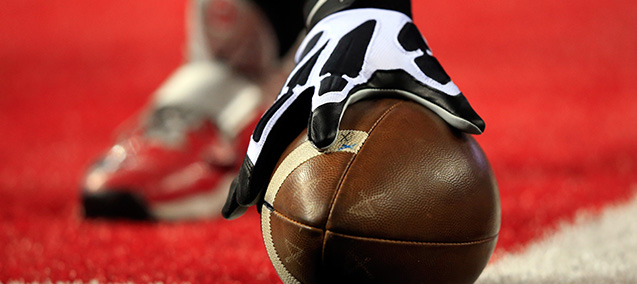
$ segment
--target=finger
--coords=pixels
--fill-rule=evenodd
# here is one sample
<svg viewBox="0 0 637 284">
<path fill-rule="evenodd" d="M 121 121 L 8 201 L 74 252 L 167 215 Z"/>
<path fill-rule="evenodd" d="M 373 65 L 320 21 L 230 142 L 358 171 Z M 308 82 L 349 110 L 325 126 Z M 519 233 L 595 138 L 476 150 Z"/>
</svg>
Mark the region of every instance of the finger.
<svg viewBox="0 0 637 284">
<path fill-rule="evenodd" d="M 246 156 L 237 179 L 237 195 L 236 199 L 238 203 L 243 206 L 251 206 L 257 204 L 264 196 L 272 173 L 276 165 L 282 154 L 290 143 L 300 134 L 307 125 L 308 118 L 310 110 L 313 88 L 309 88 L 295 99 L 280 116 L 273 118 L 274 124 L 267 133 L 267 136 L 262 137 L 263 145 L 255 159 L 254 163 Z"/>
<path fill-rule="evenodd" d="M 366 85 L 370 88 L 379 89 L 385 89 L 402 90 L 396 94 L 416 101 L 426 107 L 435 113 L 452 126 L 464 132 L 472 134 L 481 134 L 485 128 L 485 123 L 482 119 L 473 109 L 466 98 L 462 93 L 452 96 L 446 94 L 436 89 L 432 88 L 417 80 L 413 76 L 402 70 L 390 70 L 388 71 L 376 71 L 370 80 Z"/>
<path fill-rule="evenodd" d="M 334 142 L 337 136 L 341 118 L 345 108 L 346 100 L 340 101 L 342 102 L 324 104 L 316 108 L 312 114 L 308 128 L 309 139 L 313 144 L 313 145 L 319 149 L 325 149 L 331 146 Z"/>
<path fill-rule="evenodd" d="M 241 216 L 242 214 L 246 212 L 248 207 L 242 206 L 237 202 L 236 198 L 236 194 L 239 189 L 239 184 L 237 178 L 232 182 L 230 189 L 226 202 L 222 209 L 222 216 L 229 220 L 234 219 Z"/>
<path fill-rule="evenodd" d="M 236 201 L 239 205 L 247 207 L 254 205 L 259 194 L 258 191 L 259 189 L 251 185 L 251 178 L 253 174 L 254 169 L 254 165 L 250 159 L 246 156 L 243 162 L 238 175 L 233 181 L 231 188 L 233 185 L 236 189 Z"/>
<path fill-rule="evenodd" d="M 320 51 L 295 70 L 289 79 L 284 90 L 288 90 L 279 96 L 273 106 L 266 111 L 258 123 L 253 133 L 246 157 L 242 165 L 238 176 L 233 183 L 235 198 L 229 202 L 227 212 L 229 216 L 240 206 L 248 207 L 257 203 L 264 194 L 271 174 L 280 156 L 287 146 L 305 127 L 310 109 L 312 94 L 315 88 L 309 88 L 299 94 L 294 92 L 296 87 L 306 84 L 312 68 L 320 55 Z"/>
</svg>

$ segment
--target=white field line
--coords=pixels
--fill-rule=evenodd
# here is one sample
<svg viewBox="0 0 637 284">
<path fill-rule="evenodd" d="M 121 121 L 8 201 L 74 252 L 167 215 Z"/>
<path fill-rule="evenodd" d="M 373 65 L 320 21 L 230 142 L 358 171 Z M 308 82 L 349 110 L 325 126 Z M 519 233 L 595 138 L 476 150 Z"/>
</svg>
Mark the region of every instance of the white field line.
<svg viewBox="0 0 637 284">
<path fill-rule="evenodd" d="M 566 224 L 562 226 L 553 234 L 530 245 L 522 253 L 506 255 L 486 268 L 484 272 L 476 283 L 505 283 L 509 284 L 530 283 L 637 283 L 637 194 L 627 203 L 615 206 L 609 206 L 596 216 L 582 216 L 573 224 Z M 632 187 L 637 190 L 637 184 Z"/>
<path fill-rule="evenodd" d="M 523 252 L 514 254 L 504 255 L 496 262 L 488 266 L 476 283 L 480 284 L 499 283 L 505 284 L 574 283 L 590 284 L 595 283 L 637 283 L 637 193 L 630 202 L 616 206 L 609 206 L 597 216 L 583 215 L 573 224 L 564 224 L 553 234 L 528 246 Z M 0 284 L 102 284 L 96 280 L 91 280 L 87 282 L 77 281 L 59 281 L 27 282 L 20 280 L 11 280 Z M 118 282 L 127 284 L 133 282 Z M 107 284 L 116 284 L 111 281 Z M 150 282 L 156 284 L 163 282 Z M 633 188 L 637 190 L 637 184 Z"/>
</svg>

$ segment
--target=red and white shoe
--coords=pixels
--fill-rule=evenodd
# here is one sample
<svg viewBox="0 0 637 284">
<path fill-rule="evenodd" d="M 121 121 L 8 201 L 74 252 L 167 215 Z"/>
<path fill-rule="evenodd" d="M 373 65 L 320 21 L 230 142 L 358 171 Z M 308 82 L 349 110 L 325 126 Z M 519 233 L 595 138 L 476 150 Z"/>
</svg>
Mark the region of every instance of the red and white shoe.
<svg viewBox="0 0 637 284">
<path fill-rule="evenodd" d="M 136 129 L 125 135 L 90 168 L 83 182 L 82 201 L 85 217 L 172 220 L 215 217 L 219 213 L 227 195 L 227 190 L 241 163 L 241 155 L 245 152 L 251 131 L 258 117 L 261 91 L 257 85 L 233 73 L 225 66 L 212 62 L 199 62 L 185 65 L 176 71 L 171 77 L 157 92 L 153 104 Z"/>
<path fill-rule="evenodd" d="M 260 114 L 261 88 L 269 79 L 279 63 L 276 39 L 267 19 L 252 2 L 247 0 L 192 0 L 187 18 L 187 62 L 175 72 L 156 92 L 142 119 L 135 122 L 134 130 L 126 132 L 88 171 L 82 184 L 82 203 L 85 217 L 172 220 L 214 217 L 219 214 L 226 198 L 230 182 L 237 172 L 248 144 L 250 134 Z"/>
</svg>

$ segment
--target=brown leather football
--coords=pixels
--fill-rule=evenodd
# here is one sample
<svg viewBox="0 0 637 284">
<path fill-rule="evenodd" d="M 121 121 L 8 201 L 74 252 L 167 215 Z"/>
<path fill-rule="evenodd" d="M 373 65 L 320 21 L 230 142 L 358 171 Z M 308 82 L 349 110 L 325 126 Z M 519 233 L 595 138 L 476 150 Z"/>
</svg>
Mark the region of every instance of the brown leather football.
<svg viewBox="0 0 637 284">
<path fill-rule="evenodd" d="M 469 283 L 475 281 L 489 260 L 497 240 L 500 224 L 500 209 L 497 185 L 489 164 L 482 150 L 472 137 L 453 130 L 431 111 L 412 101 L 385 98 L 360 101 L 350 106 L 344 115 L 336 142 L 327 150 L 319 151 L 310 144 L 304 131 L 284 152 L 271 179 L 262 209 L 262 232 L 269 257 L 284 283 Z"/>
</svg>

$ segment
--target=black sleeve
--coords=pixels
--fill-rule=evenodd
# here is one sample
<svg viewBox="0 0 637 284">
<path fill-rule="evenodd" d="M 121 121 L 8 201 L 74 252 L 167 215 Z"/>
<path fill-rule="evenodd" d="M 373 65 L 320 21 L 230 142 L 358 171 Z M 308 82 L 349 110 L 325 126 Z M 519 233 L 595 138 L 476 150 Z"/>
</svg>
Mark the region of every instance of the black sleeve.
<svg viewBox="0 0 637 284">
<path fill-rule="evenodd" d="M 333 13 L 347 9 L 366 8 L 377 8 L 393 10 L 401 12 L 411 17 L 411 0 L 253 0 L 263 10 L 273 27 L 275 31 L 279 44 L 279 55 L 282 56 L 287 53 L 294 43 L 303 27 L 307 24 L 307 28 L 310 28 L 323 18 Z"/>
<path fill-rule="evenodd" d="M 253 0 L 262 10 L 267 17 L 275 31 L 279 45 L 279 55 L 284 56 L 292 46 L 298 37 L 304 27 L 303 14 L 303 6 L 305 1 L 301 0 Z"/>
<path fill-rule="evenodd" d="M 412 18 L 411 7 L 411 0 L 326 0 L 328 1 L 320 0 L 306 0 L 306 2 L 303 13 L 305 22 L 308 26 L 310 28 L 323 18 L 333 13 L 344 10 L 362 8 L 375 8 L 391 10 L 401 12 Z"/>
</svg>

